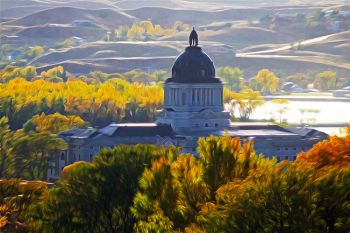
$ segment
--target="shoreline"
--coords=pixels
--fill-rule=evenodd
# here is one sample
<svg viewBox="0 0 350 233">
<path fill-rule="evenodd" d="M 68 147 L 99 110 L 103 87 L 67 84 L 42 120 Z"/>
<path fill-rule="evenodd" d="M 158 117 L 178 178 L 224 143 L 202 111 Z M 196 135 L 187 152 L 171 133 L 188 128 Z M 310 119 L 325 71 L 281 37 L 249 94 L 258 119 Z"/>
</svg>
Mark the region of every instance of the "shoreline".
<svg viewBox="0 0 350 233">
<path fill-rule="evenodd" d="M 264 100 L 267 101 L 278 99 L 284 99 L 292 101 L 310 101 L 325 102 L 323 101 L 332 102 L 350 102 L 350 98 L 345 98 L 347 97 L 341 98 L 343 97 L 324 96 L 293 96 L 283 95 L 281 96 L 263 96 Z"/>
</svg>

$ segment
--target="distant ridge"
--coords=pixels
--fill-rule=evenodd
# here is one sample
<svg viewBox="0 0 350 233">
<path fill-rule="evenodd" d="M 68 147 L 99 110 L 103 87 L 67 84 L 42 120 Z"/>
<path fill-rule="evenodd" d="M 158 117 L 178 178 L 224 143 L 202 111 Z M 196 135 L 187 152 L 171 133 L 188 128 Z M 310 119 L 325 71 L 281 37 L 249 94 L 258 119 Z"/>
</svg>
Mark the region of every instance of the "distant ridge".
<svg viewBox="0 0 350 233">
<path fill-rule="evenodd" d="M 103 9 L 93 10 L 71 7 L 58 7 L 50 9 L 43 10 L 21 18 L 4 23 L 7 25 L 26 26 L 33 26 L 49 24 L 69 24 L 76 20 L 89 20 L 98 25 L 104 25 L 111 28 L 115 28 L 119 25 L 131 25 L 136 18 L 124 12 L 114 9 Z"/>
<path fill-rule="evenodd" d="M 160 7 L 143 7 L 137 9 L 129 10 L 125 10 L 125 12 L 138 18 L 143 19 L 151 19 L 153 23 L 172 25 L 175 21 L 179 20 L 186 23 L 195 24 L 201 24 L 201 25 L 213 22 L 213 21 L 234 20 L 240 20 L 249 17 L 259 18 L 273 11 L 266 9 L 256 9 L 252 8 L 242 9 L 212 10 L 205 9 L 201 10 L 194 10 L 172 9 Z"/>
</svg>

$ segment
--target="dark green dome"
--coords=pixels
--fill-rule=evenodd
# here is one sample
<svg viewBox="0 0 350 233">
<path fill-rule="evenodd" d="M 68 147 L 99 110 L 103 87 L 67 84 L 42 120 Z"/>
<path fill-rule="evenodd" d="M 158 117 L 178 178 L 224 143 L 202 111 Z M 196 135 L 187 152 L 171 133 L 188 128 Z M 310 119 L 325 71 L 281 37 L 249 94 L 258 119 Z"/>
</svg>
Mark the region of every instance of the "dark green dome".
<svg viewBox="0 0 350 233">
<path fill-rule="evenodd" d="M 201 47 L 194 46 L 190 46 L 186 48 L 185 52 L 180 55 L 175 62 L 172 69 L 172 77 L 166 80 L 168 82 L 185 83 L 220 83 L 219 79 L 215 78 L 215 68 L 213 62 L 207 54 L 203 52 Z"/>
</svg>

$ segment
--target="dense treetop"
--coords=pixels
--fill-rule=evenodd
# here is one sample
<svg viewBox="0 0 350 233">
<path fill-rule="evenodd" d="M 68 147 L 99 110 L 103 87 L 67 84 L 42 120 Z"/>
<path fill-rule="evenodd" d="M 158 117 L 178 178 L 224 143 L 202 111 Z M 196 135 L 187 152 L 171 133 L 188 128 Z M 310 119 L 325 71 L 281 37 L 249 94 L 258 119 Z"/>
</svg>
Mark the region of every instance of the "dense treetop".
<svg viewBox="0 0 350 233">
<path fill-rule="evenodd" d="M 61 178 L 52 188 L 48 188 L 40 182 L 28 182 L 22 186 L 19 180 L 0 180 L 0 228 L 5 232 L 47 232 L 240 232 L 318 232 L 341 233 L 350 232 L 350 198 L 350 127 L 345 137 L 334 136 L 315 145 L 310 151 L 300 153 L 294 162 L 270 160 L 261 155 L 255 155 L 253 141 L 245 141 L 227 136 L 200 138 L 198 149 L 199 157 L 189 154 L 181 154 L 180 150 L 172 147 L 168 148 L 152 145 L 118 146 L 113 149 L 103 149 L 91 163 L 78 162 L 65 168 Z"/>
</svg>

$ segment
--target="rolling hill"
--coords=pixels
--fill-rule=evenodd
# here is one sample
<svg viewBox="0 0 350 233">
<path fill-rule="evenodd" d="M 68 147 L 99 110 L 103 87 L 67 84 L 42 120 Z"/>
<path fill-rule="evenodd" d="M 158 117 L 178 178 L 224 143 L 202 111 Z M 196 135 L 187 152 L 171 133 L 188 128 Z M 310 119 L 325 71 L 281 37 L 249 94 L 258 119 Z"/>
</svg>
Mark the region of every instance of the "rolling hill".
<svg viewBox="0 0 350 233">
<path fill-rule="evenodd" d="M 162 69 L 169 70 L 174 59 L 187 45 L 188 36 L 189 32 L 180 32 L 161 37 L 155 37 L 147 42 L 126 41 L 110 42 L 102 42 L 107 30 L 115 29 L 122 25 L 129 25 L 138 20 L 152 20 L 152 24 L 159 24 L 163 27 L 172 27 L 177 20 L 195 26 L 199 34 L 200 44 L 212 58 L 217 66 L 239 66 L 244 72 L 246 78 L 250 78 L 257 73 L 260 69 L 267 68 L 287 75 L 299 72 L 320 71 L 328 69 L 333 70 L 344 76 L 350 74 L 350 39 L 349 32 L 335 33 L 320 27 L 311 27 L 306 23 L 263 24 L 259 19 L 267 15 L 274 17 L 277 12 L 287 18 L 299 13 L 313 13 L 320 9 L 333 9 L 350 10 L 349 5 L 341 5 L 342 1 L 324 1 L 320 3 L 315 3 L 310 0 L 302 1 L 286 1 L 278 0 L 265 6 L 263 0 L 241 0 L 233 1 L 219 0 L 215 1 L 203 0 L 83 0 L 79 1 L 69 0 L 1 0 L 1 42 L 16 47 L 24 48 L 41 44 L 51 48 L 47 53 L 28 62 L 28 64 L 39 66 L 41 71 L 57 65 L 63 65 L 66 69 L 74 74 L 85 74 L 95 70 L 100 70 L 106 72 L 122 72 L 133 69 L 141 69 L 147 71 L 155 69 Z M 53 50 L 57 43 L 74 36 L 85 39 L 84 44 L 63 50 Z M 87 26 L 72 21 L 85 21 L 89 22 Z M 319 41 L 318 36 L 327 36 Z M 299 44 L 309 40 L 312 42 Z"/>
<path fill-rule="evenodd" d="M 131 25 L 136 18 L 118 10 L 114 9 L 104 9 L 92 10 L 70 7 L 56 7 L 58 8 L 49 9 L 37 12 L 21 18 L 4 23 L 5 25 L 28 26 L 39 26 L 47 24 L 71 24 L 75 20 L 88 20 L 99 26 L 104 27 L 111 28 L 115 28 L 119 25 Z"/>
<path fill-rule="evenodd" d="M 201 25 L 211 23 L 217 21 L 225 21 L 240 20 L 248 18 L 253 18 L 257 19 L 267 14 L 272 13 L 271 10 L 249 8 L 247 9 L 238 9 L 216 10 L 207 10 L 209 9 L 201 10 L 194 10 L 172 9 L 160 7 L 144 7 L 131 10 L 126 10 L 127 13 L 137 18 L 147 20 L 145 19 L 150 19 L 154 23 L 165 25 L 173 25 L 174 22 L 178 20 L 193 25 Z"/>
</svg>

